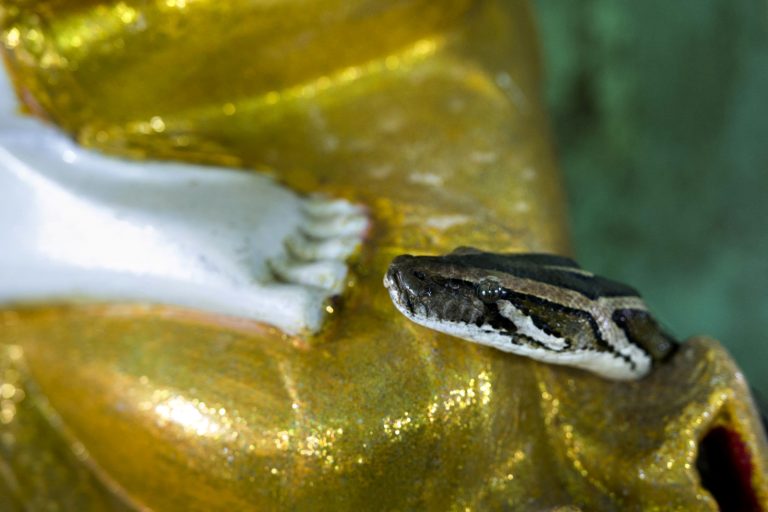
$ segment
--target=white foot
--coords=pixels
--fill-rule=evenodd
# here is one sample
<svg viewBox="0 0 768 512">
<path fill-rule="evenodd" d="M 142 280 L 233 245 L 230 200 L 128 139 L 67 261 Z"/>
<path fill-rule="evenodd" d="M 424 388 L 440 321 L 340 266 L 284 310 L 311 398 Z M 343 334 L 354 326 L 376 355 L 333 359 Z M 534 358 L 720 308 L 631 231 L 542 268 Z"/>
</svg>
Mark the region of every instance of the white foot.
<svg viewBox="0 0 768 512">
<path fill-rule="evenodd" d="M 361 208 L 346 201 L 301 197 L 262 175 L 226 169 L 170 163 L 128 161 L 104 156 L 78 147 L 53 128 L 38 121 L 16 115 L 0 77 L 0 304 L 81 300 L 128 301 L 173 304 L 259 320 L 291 334 L 317 330 L 321 326 L 326 299 L 343 291 L 347 277 L 346 259 L 358 248 L 369 222 Z"/>
</svg>

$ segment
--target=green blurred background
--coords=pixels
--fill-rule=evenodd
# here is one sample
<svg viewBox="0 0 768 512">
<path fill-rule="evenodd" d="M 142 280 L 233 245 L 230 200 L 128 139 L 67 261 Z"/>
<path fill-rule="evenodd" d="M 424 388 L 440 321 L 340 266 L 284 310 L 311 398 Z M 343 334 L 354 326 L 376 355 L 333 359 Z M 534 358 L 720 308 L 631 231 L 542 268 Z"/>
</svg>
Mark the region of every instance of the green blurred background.
<svg viewBox="0 0 768 512">
<path fill-rule="evenodd" d="M 679 338 L 705 333 L 721 340 L 736 358 L 754 387 L 768 397 L 768 0 L 698 0 L 694 1 L 644 0 L 534 0 L 544 58 L 546 95 L 568 191 L 576 256 L 585 267 L 637 286 L 662 322 Z"/>
</svg>

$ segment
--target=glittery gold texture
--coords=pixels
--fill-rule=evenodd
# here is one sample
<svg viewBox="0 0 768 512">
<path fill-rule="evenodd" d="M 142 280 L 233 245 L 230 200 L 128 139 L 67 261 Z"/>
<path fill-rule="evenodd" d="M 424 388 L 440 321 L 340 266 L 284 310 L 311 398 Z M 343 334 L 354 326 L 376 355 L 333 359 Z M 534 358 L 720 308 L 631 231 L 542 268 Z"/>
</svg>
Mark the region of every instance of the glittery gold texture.
<svg viewBox="0 0 768 512">
<path fill-rule="evenodd" d="M 334 307 L 329 324 L 317 339 L 298 340 L 263 327 L 169 308 L 110 305 L 7 310 L 0 315 L 0 339 L 5 345 L 0 391 L 3 455 L 1 498 L 13 508 L 43 508 L 55 502 L 76 511 L 142 506 L 155 510 L 572 510 L 716 510 L 714 502 L 700 486 L 693 459 L 701 437 L 715 425 L 726 425 L 744 440 L 755 467 L 752 485 L 766 502 L 766 449 L 740 373 L 717 343 L 701 339 L 690 342 L 671 363 L 638 383 L 612 383 L 572 369 L 548 366 L 453 339 L 409 323 L 392 306 L 380 281 L 390 259 L 401 252 L 440 253 L 465 244 L 492 250 L 567 250 L 562 196 L 539 103 L 536 53 L 527 6 L 519 2 L 238 1 L 168 0 L 149 2 L 48 1 L 4 2 L 1 43 L 16 86 L 28 110 L 56 122 L 84 144 L 117 154 L 241 165 L 274 173 L 291 188 L 351 198 L 368 206 L 375 225 L 353 269 L 355 286 Z"/>
</svg>

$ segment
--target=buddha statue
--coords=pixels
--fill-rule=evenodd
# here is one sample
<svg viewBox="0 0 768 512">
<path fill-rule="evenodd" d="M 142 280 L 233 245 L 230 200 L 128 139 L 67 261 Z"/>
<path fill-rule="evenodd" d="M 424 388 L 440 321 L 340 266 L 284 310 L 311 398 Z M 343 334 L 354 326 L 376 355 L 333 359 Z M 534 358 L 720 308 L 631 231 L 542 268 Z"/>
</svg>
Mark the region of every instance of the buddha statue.
<svg viewBox="0 0 768 512">
<path fill-rule="evenodd" d="M 381 282 L 388 265 L 399 254 L 444 254 L 463 244 L 490 251 L 569 253 L 565 203 L 541 99 L 538 55 L 529 5 L 519 0 L 380 1 L 126 0 L 0 0 L 0 41 L 10 83 L 0 122 L 0 441 L 3 458 L 0 499 L 2 510 L 506 510 L 765 510 L 768 506 L 768 449 L 743 376 L 719 342 L 703 337 L 688 339 L 670 361 L 638 381 L 622 382 L 481 347 L 416 325 L 397 312 Z"/>
</svg>

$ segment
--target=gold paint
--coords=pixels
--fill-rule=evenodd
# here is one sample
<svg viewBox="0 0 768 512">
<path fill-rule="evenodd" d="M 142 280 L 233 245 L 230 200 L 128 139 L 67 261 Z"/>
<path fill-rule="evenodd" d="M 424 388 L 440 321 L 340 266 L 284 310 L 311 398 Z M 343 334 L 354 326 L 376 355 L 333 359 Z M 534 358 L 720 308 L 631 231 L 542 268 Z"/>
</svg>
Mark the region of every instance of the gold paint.
<svg viewBox="0 0 768 512">
<path fill-rule="evenodd" d="M 233 115 L 236 111 L 236 106 L 232 103 L 228 102 L 227 101 L 222 108 L 223 113 L 228 116 Z"/>
<path fill-rule="evenodd" d="M 603 509 L 714 510 L 714 503 L 698 485 L 694 461 L 699 439 L 716 424 L 738 431 L 754 459 L 754 486 L 766 503 L 766 447 L 744 382 L 728 355 L 714 341 L 692 339 L 671 363 L 639 383 L 609 382 L 576 370 L 540 364 L 443 336 L 406 321 L 392 306 L 380 280 L 394 255 L 441 253 L 463 244 L 494 250 L 548 250 L 567 253 L 563 200 L 538 96 L 536 51 L 527 7 L 519 1 L 344 1 L 164 0 L 157 2 L 3 1 L 2 33 L 6 61 L 28 110 L 55 121 L 84 144 L 115 153 L 267 169 L 292 188 L 350 198 L 368 205 L 374 224 L 344 298 L 329 308 L 334 314 L 319 337 L 304 341 L 249 322 L 172 308 L 119 305 L 38 308 L 0 311 L 0 448 L 0 508 L 95 510 L 147 507 L 156 510 L 500 510 L 599 510 Z"/>
<path fill-rule="evenodd" d="M 150 119 L 149 126 L 156 132 L 163 132 L 165 129 L 165 124 L 162 118 L 158 116 L 155 116 Z"/>
<path fill-rule="evenodd" d="M 5 33 L 4 43 L 8 49 L 13 49 L 19 44 L 20 40 L 20 31 L 17 27 L 13 27 Z"/>
<path fill-rule="evenodd" d="M 765 490 L 764 445 L 742 381 L 728 355 L 710 340 L 691 340 L 670 364 L 638 383 L 613 383 L 579 371 L 544 365 L 463 343 L 398 322 L 388 350 L 375 350 L 374 337 L 360 333 L 372 320 L 350 321 L 355 336 L 308 351 L 277 343 L 269 334 L 218 327 L 206 317 L 148 308 L 130 309 L 124 306 L 20 310 L 1 332 L 19 342 L 37 383 L 83 446 L 80 457 L 95 461 L 135 497 L 160 509 L 251 505 L 268 508 L 278 505 L 312 508 L 306 499 L 344 509 L 363 505 L 369 499 L 413 509 L 421 498 L 403 471 L 420 475 L 435 491 L 427 503 L 434 509 L 470 502 L 482 510 L 531 498 L 534 510 L 574 500 L 593 511 L 608 499 L 619 509 L 631 507 L 641 495 L 650 509 L 671 503 L 669 510 L 712 508 L 708 495 L 690 483 L 696 479 L 692 463 L 699 437 L 719 423 L 738 430 L 757 459 L 756 488 Z M 281 488 L 279 503 L 255 492 L 256 488 Z M 423 474 L 422 458 L 437 456 L 442 463 Z M 19 381 L 19 370 L 6 371 L 4 384 Z M 201 385 L 211 377 L 220 383 L 211 389 Z M 146 480 L 146 467 L 156 468 L 154 479 Z M 239 485 L 237 475 L 245 470 L 249 477 Z M 565 481 L 551 482 L 554 473 Z M 184 458 L 169 457 L 180 450 Z M 406 335 L 416 328 L 421 336 Z M 242 369 L 233 372 L 233 360 Z M 24 447 L 34 454 L 35 444 Z"/>
</svg>

